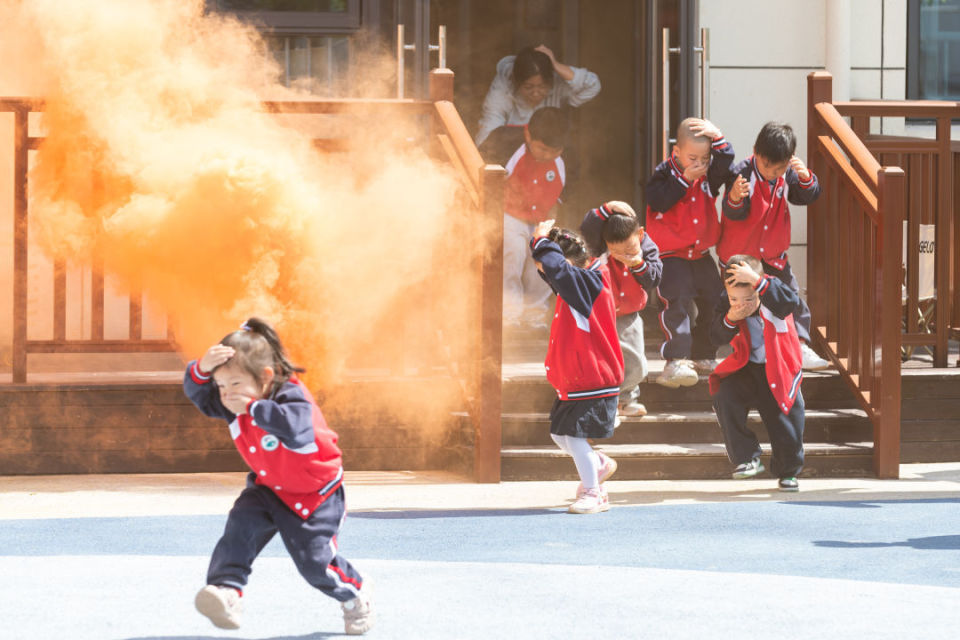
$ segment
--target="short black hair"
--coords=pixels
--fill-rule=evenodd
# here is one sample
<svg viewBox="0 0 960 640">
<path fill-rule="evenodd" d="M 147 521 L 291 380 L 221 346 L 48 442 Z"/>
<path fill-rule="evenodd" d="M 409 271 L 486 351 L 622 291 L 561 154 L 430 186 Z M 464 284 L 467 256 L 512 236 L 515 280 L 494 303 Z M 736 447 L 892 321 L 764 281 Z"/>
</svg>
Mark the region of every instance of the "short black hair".
<svg viewBox="0 0 960 640">
<path fill-rule="evenodd" d="M 603 207 L 610 213 L 602 227 L 602 237 L 605 243 L 626 241 L 641 228 L 635 212 L 629 204 L 621 201 L 609 201 Z"/>
<path fill-rule="evenodd" d="M 736 264 L 745 263 L 752 269 L 760 275 L 764 275 L 763 265 L 762 261 L 757 257 L 747 254 L 737 254 L 730 257 L 730 259 L 726 262 L 727 266 Z M 724 269 L 724 280 L 733 274 L 728 269 Z M 750 286 L 749 284 L 743 283 L 739 283 L 735 286 Z"/>
<path fill-rule="evenodd" d="M 519 89 L 529 78 L 540 75 L 546 85 L 552 87 L 554 82 L 554 69 L 549 57 L 544 53 L 528 46 L 520 50 L 516 56 L 514 61 L 511 79 L 515 90 Z"/>
<path fill-rule="evenodd" d="M 539 141 L 546 145 L 555 149 L 561 149 L 565 146 L 568 126 L 567 117 L 558 107 L 543 107 L 534 112 L 528 124 L 528 129 L 531 139 Z"/>
<path fill-rule="evenodd" d="M 780 163 L 788 160 L 794 155 L 796 148 L 796 137 L 792 128 L 789 124 L 777 122 L 768 122 L 761 129 L 757 137 L 754 147 L 754 152 L 766 160 L 775 163 Z"/>
</svg>

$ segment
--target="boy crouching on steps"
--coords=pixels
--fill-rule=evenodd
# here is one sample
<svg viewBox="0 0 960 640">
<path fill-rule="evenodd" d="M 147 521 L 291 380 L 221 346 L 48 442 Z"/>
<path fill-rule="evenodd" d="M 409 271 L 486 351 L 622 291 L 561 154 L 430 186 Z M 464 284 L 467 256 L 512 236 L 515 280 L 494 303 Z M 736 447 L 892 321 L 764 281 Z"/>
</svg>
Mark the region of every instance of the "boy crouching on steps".
<svg viewBox="0 0 960 640">
<path fill-rule="evenodd" d="M 730 461 L 736 466 L 732 477 L 736 479 L 751 478 L 764 471 L 759 442 L 754 432 L 747 427 L 747 414 L 752 407 L 757 409 L 769 434 L 772 450 L 771 470 L 779 479 L 780 491 L 798 491 L 797 477 L 803 466 L 804 404 L 800 388 L 802 379 L 802 356 L 793 315 L 799 310 L 799 296 L 792 288 L 777 278 L 763 274 L 763 265 L 758 258 L 742 254 L 731 257 L 726 267 L 724 284 L 726 291 L 717 307 L 711 327 L 711 338 L 717 346 L 730 343 L 734 352 L 719 364 L 709 378 L 710 390 Z"/>
</svg>

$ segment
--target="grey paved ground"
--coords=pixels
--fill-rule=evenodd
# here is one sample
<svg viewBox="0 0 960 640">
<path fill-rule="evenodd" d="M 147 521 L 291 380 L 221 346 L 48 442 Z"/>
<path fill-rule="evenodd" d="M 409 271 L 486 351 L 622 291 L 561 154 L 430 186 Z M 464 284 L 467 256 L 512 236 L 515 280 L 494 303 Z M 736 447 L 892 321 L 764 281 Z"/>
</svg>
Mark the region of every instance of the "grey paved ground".
<svg viewBox="0 0 960 640">
<path fill-rule="evenodd" d="M 575 483 L 515 483 L 476 485 L 438 474 L 349 474 L 347 485 L 353 512 L 341 534 L 341 550 L 374 581 L 379 622 L 370 638 L 727 638 L 773 634 L 793 638 L 953 638 L 960 621 L 960 465 L 904 466 L 904 479 L 896 482 L 863 480 L 805 481 L 800 495 L 786 496 L 770 491 L 771 481 L 655 482 L 610 482 L 615 509 L 595 516 L 571 516 L 562 511 Z M 241 473 L 179 476 L 117 476 L 0 478 L 0 639 L 318 639 L 338 636 L 342 629 L 337 605 L 311 589 L 302 580 L 276 540 L 259 557 L 245 596 L 245 626 L 238 632 L 219 631 L 193 610 L 191 597 L 202 584 L 209 552 L 221 531 L 226 510 L 242 484 Z"/>
</svg>

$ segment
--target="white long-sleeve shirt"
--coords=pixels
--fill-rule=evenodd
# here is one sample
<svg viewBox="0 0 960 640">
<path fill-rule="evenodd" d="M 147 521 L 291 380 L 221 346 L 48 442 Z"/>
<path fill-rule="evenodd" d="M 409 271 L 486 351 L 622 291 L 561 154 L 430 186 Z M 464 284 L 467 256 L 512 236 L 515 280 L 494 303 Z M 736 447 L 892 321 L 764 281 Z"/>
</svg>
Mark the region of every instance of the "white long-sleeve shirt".
<svg viewBox="0 0 960 640">
<path fill-rule="evenodd" d="M 497 73 L 485 97 L 475 141 L 477 145 L 482 144 L 492 131 L 504 125 L 520 125 L 527 124 L 536 109 L 547 106 L 554 107 L 572 106 L 577 107 L 594 98 L 601 91 L 601 82 L 596 74 L 584 68 L 572 67 L 574 78 L 568 82 L 554 73 L 554 83 L 549 93 L 543 101 L 535 107 L 531 107 L 514 93 L 512 75 L 515 55 L 503 57 L 497 64 Z"/>
</svg>

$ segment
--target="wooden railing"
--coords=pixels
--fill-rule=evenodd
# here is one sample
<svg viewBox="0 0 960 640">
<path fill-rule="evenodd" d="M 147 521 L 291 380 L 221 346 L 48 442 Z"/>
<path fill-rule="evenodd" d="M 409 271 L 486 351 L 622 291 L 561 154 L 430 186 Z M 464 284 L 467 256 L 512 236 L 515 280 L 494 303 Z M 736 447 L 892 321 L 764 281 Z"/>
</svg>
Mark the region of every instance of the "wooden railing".
<svg viewBox="0 0 960 640">
<path fill-rule="evenodd" d="M 808 208 L 808 297 L 814 324 L 813 336 L 830 356 L 872 420 L 874 427 L 874 471 L 882 478 L 899 476 L 901 391 L 900 369 L 902 345 L 929 345 L 934 353 L 934 365 L 945 366 L 950 325 L 957 326 L 957 266 L 954 245 L 956 236 L 955 173 L 949 137 L 950 117 L 960 117 L 957 103 L 936 102 L 833 102 L 831 74 L 816 71 L 808 76 L 808 154 L 811 168 L 819 175 L 824 195 Z M 930 333 L 918 331 L 918 230 L 921 223 L 936 224 L 936 310 Z M 937 140 L 893 139 L 869 135 L 869 118 L 884 116 L 924 117 L 937 120 Z M 906 221 L 908 243 L 904 256 L 903 232 Z M 850 116 L 852 127 L 843 119 Z"/>
<path fill-rule="evenodd" d="M 881 478 L 898 477 L 900 453 L 901 252 L 902 222 L 905 218 L 904 173 L 899 167 L 881 167 L 832 103 L 832 77 L 823 71 L 808 75 L 808 162 L 822 184 L 823 196 L 808 208 L 808 300 L 813 320 L 812 337 L 828 353 L 872 420 L 874 428 L 874 472 Z"/>
<path fill-rule="evenodd" d="M 931 348 L 934 367 L 947 367 L 948 341 L 952 330 L 960 327 L 956 320 L 960 295 L 958 272 L 960 268 L 953 239 L 960 224 L 956 192 L 960 185 L 955 178 L 955 163 L 951 140 L 951 119 L 960 118 L 960 103 L 936 101 L 885 101 L 881 102 L 854 102 L 835 105 L 840 114 L 850 118 L 851 127 L 882 166 L 900 166 L 905 172 L 906 207 L 905 304 L 905 328 L 902 338 L 903 346 Z M 931 320 L 928 327 L 920 326 L 918 308 L 924 292 L 920 292 L 920 224 L 935 226 L 934 272 L 933 277 L 936 293 Z M 934 139 L 873 135 L 869 134 L 870 117 L 903 117 L 935 121 L 936 135 Z"/>
<path fill-rule="evenodd" d="M 386 111 L 429 123 L 424 139 L 431 156 L 451 166 L 461 182 L 459 217 L 484 232 L 484 240 L 465 244 L 472 249 L 478 303 L 471 309 L 470 326 L 458 329 L 471 333 L 473 346 L 463 367 L 457 362 L 447 363 L 454 374 L 463 378 L 465 399 L 474 429 L 474 476 L 480 482 L 499 482 L 500 472 L 502 249 L 502 201 L 504 168 L 485 164 L 453 105 L 453 72 L 439 68 L 430 74 L 431 100 L 320 100 L 264 102 L 264 109 L 275 114 L 365 114 L 374 117 Z M 174 337 L 168 330 L 167 339 L 145 340 L 142 336 L 142 299 L 137 293 L 130 296 L 128 339 L 104 340 L 104 265 L 93 265 L 90 338 L 68 340 L 66 328 L 66 270 L 62 261 L 55 262 L 53 283 L 54 309 L 52 341 L 28 339 L 28 156 L 42 144 L 42 137 L 29 135 L 29 115 L 43 110 L 43 101 L 25 98 L 0 98 L 0 112 L 14 112 L 14 255 L 12 365 L 13 384 L 27 382 L 27 353 L 106 353 L 175 350 Z M 349 146 L 349 140 L 315 140 L 315 146 L 324 151 L 343 151 Z"/>
</svg>

